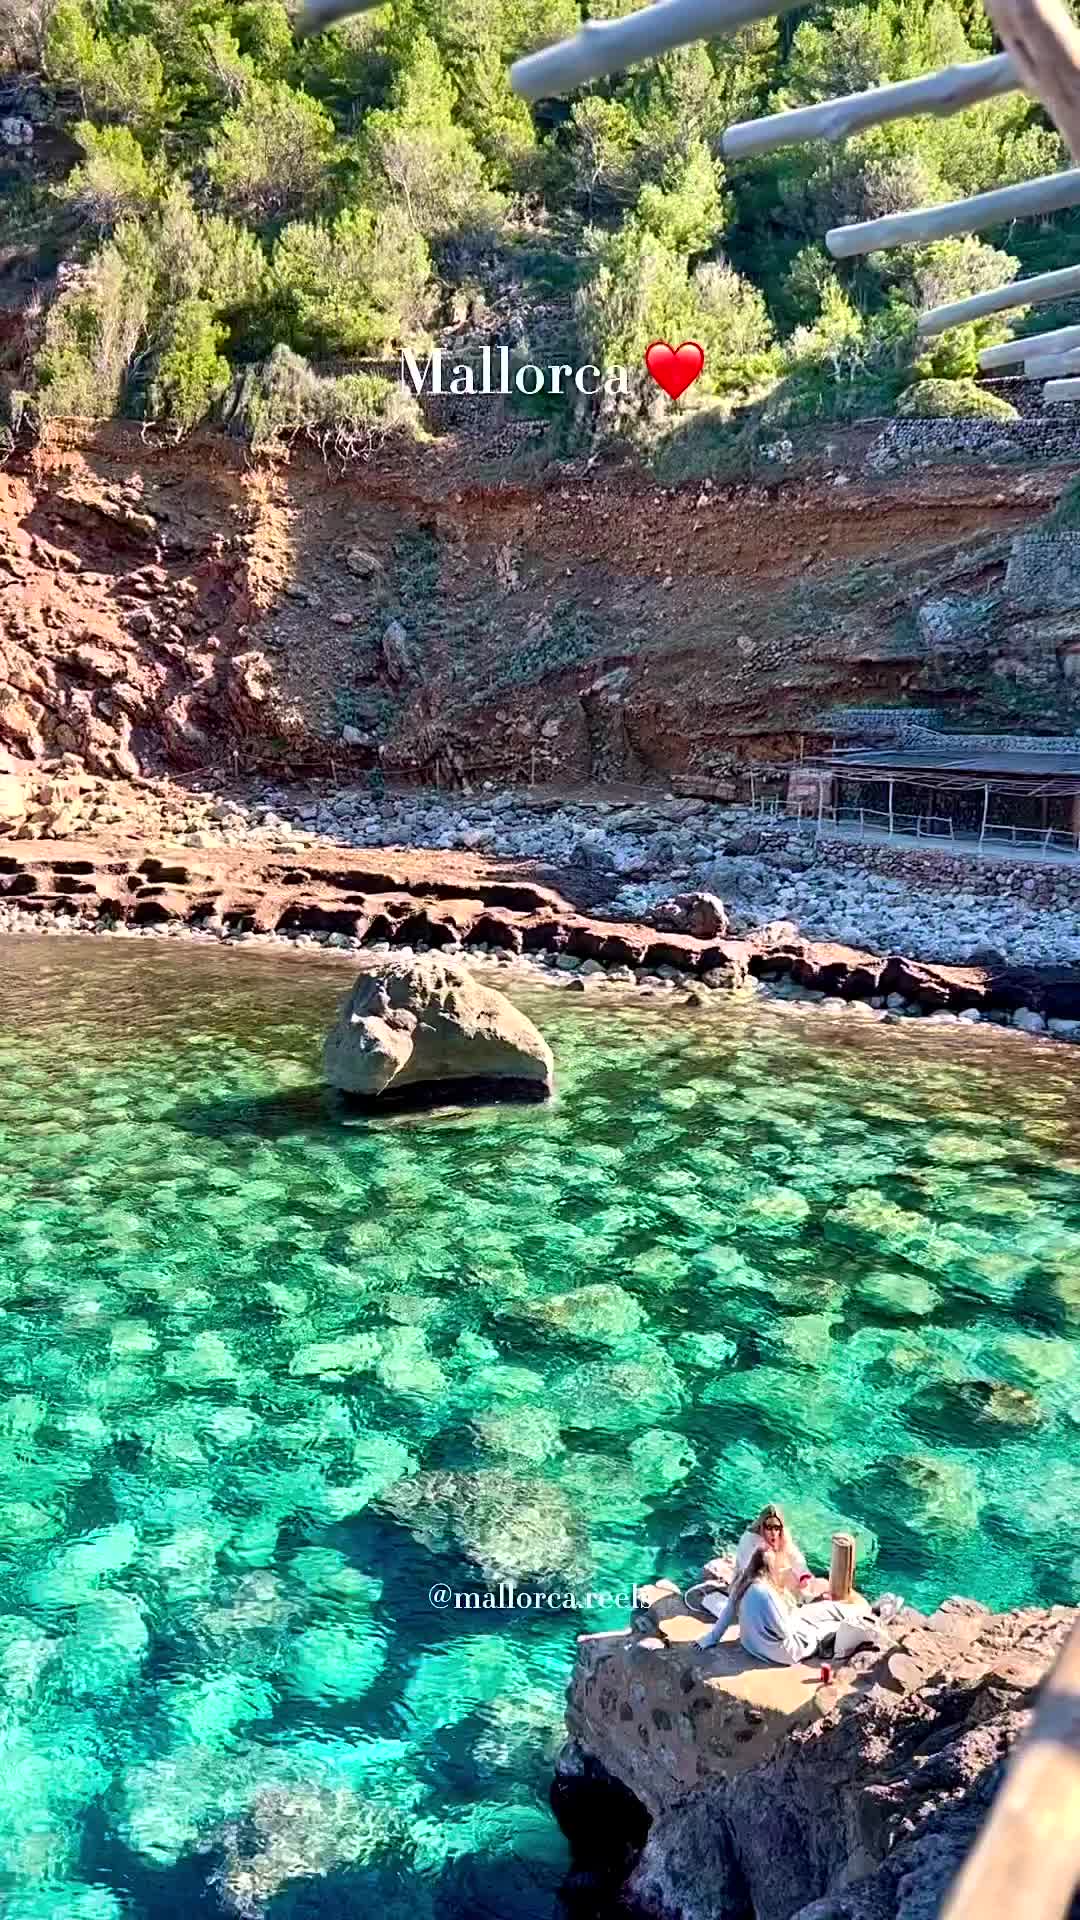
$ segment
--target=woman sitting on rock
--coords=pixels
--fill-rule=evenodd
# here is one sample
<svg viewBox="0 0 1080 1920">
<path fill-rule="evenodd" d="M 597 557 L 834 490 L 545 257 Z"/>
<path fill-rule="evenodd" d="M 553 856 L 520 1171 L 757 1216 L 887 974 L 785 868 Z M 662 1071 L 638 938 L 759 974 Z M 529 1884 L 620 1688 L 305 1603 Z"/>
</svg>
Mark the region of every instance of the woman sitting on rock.
<svg viewBox="0 0 1080 1920">
<path fill-rule="evenodd" d="M 789 1569 L 784 1557 L 758 1545 L 744 1569 L 736 1575 L 726 1606 L 713 1627 L 695 1643 L 702 1650 L 716 1645 L 730 1626 L 738 1622 L 740 1642 L 745 1651 L 758 1659 L 775 1664 L 797 1664 L 811 1660 L 825 1641 L 835 1636 L 835 1656 L 841 1659 L 861 1646 L 883 1646 L 891 1643 L 865 1601 L 840 1602 L 824 1599 L 799 1607 L 787 1581 Z"/>
<path fill-rule="evenodd" d="M 736 1550 L 735 1563 L 737 1574 L 744 1572 L 758 1549 L 766 1548 L 772 1554 L 782 1572 L 780 1583 L 784 1589 L 807 1597 L 806 1588 L 814 1589 L 825 1583 L 817 1583 L 809 1571 L 805 1557 L 788 1529 L 780 1507 L 768 1503 L 741 1536 Z"/>
</svg>

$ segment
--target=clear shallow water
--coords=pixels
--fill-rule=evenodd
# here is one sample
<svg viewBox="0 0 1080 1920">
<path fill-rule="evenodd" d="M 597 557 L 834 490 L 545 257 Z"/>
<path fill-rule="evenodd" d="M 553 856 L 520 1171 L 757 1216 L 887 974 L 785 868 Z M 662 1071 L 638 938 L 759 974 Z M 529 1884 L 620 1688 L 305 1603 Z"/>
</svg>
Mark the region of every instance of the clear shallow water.
<svg viewBox="0 0 1080 1920">
<path fill-rule="evenodd" d="M 349 972 L 322 961 L 136 944 L 0 942 L 0 1912 L 5 1920 L 157 1920 L 257 1911 L 317 1920 L 378 1910 L 390 1920 L 529 1920 L 552 1914 L 565 1856 L 545 1804 L 575 1632 L 626 1616 L 436 1611 L 431 1586 L 474 1592 L 510 1573 L 527 1587 L 619 1589 L 658 1570 L 685 1580 L 768 1496 L 785 1499 L 810 1558 L 823 1566 L 834 1526 L 854 1526 L 867 1585 L 897 1587 L 918 1602 L 960 1590 L 994 1604 L 1075 1599 L 1080 1569 L 1080 1054 L 997 1037 L 889 1028 L 731 1003 L 702 1015 L 515 991 L 553 1040 L 562 1092 L 555 1106 L 351 1123 L 317 1085 L 319 1042 Z"/>
</svg>

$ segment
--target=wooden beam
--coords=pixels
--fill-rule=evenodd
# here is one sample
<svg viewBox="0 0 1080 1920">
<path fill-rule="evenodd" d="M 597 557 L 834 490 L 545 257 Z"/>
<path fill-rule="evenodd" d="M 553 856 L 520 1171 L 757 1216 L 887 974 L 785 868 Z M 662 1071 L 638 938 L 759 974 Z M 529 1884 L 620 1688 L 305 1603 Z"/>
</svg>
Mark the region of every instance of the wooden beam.
<svg viewBox="0 0 1080 1920">
<path fill-rule="evenodd" d="M 1012 220 L 1057 211 L 1080 203 L 1080 167 L 961 200 L 835 228 L 826 233 L 826 245 L 835 258 L 846 258 L 895 247 L 917 244 L 1005 224 Z"/>
<path fill-rule="evenodd" d="M 985 371 L 1001 368 L 1044 352 L 1064 351 L 1080 346 L 1080 325 L 1072 325 L 1009 341 L 983 350 L 978 357 L 979 369 Z"/>
<path fill-rule="evenodd" d="M 1080 352 L 1054 354 L 1048 353 L 1026 358 L 1023 363 L 1023 372 L 1026 377 L 1047 378 L 1069 374 L 1080 369 Z"/>
<path fill-rule="evenodd" d="M 951 328 L 994 313 L 1080 295 L 1080 266 L 1074 266 L 1008 283 L 965 299 L 928 310 L 918 319 L 918 333 L 924 336 L 935 335 Z"/>
<path fill-rule="evenodd" d="M 1074 1628 L 1037 1700 L 1032 1725 L 1016 1749 L 977 1839 L 950 1892 L 944 1910 L 944 1920 L 1064 1920 L 1080 1877 L 1080 1624 Z"/>
<path fill-rule="evenodd" d="M 1048 381 L 1043 390 L 1043 399 L 1044 405 L 1075 402 L 1080 401 L 1080 378 L 1065 378 Z"/>
<path fill-rule="evenodd" d="M 658 0 L 636 12 L 610 21 L 587 20 L 577 36 L 515 61 L 510 70 L 511 88 L 527 101 L 562 95 L 579 86 L 685 44 L 731 34 L 746 24 L 792 10 L 801 0 Z"/>
<path fill-rule="evenodd" d="M 1005 49 L 1011 55 L 1022 86 L 1034 98 L 1041 101 L 1065 141 L 1074 161 L 1080 163 L 1080 32 L 1061 0 L 987 0 L 987 11 Z"/>
<path fill-rule="evenodd" d="M 321 31 L 350 15 L 369 10 L 381 4 L 383 0 L 307 0 L 296 22 L 296 33 L 300 39 Z"/>
<path fill-rule="evenodd" d="M 732 159 L 767 152 L 786 145 L 814 139 L 840 140 L 866 127 L 918 114 L 946 115 L 986 99 L 1018 89 L 1020 82 L 1015 66 L 1007 54 L 950 67 L 928 75 L 737 124 L 725 130 L 721 144 L 724 157 Z"/>
</svg>

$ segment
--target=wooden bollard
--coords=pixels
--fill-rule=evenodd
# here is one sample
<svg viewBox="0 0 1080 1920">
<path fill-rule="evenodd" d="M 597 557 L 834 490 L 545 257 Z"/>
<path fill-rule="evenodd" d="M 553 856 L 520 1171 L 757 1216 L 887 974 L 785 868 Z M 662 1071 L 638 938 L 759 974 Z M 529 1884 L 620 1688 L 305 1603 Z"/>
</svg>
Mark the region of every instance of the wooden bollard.
<svg viewBox="0 0 1080 1920">
<path fill-rule="evenodd" d="M 855 1540 L 849 1533 L 840 1532 L 833 1534 L 830 1570 L 830 1594 L 832 1599 L 839 1601 L 849 1601 L 854 1591 L 855 1549 Z"/>
</svg>

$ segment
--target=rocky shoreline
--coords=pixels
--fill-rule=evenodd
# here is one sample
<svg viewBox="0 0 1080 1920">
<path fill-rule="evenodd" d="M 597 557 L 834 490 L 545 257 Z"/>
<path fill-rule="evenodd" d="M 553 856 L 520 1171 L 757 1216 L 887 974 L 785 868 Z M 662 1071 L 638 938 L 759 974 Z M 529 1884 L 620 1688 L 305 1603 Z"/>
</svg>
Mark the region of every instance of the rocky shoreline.
<svg viewBox="0 0 1080 1920">
<path fill-rule="evenodd" d="M 1078 1615 L 1070 1608 L 1024 1609 L 996 1615 L 972 1601 L 948 1600 L 930 1617 L 906 1607 L 891 1625 L 895 1649 L 858 1654 L 824 1687 L 809 1669 L 765 1669 L 726 1646 L 704 1654 L 692 1644 L 699 1627 L 665 1583 L 644 1591 L 645 1607 L 626 1632 L 583 1637 L 568 1697 L 568 1743 L 558 1763 L 551 1801 L 575 1856 L 566 1898 L 571 1913 L 617 1912 L 646 1920 L 934 1920 L 995 1794 L 1011 1750 L 1029 1724 L 1035 1695 Z"/>
<path fill-rule="evenodd" d="M 566 891 L 565 876 L 531 864 L 453 850 L 356 849 L 348 846 L 189 847 L 137 841 L 7 840 L 0 851 L 0 932 L 105 933 L 311 948 L 351 955 L 439 951 L 500 968 L 527 968 L 531 978 L 583 991 L 610 988 L 652 995 L 682 995 L 692 1004 L 706 1004 L 713 994 L 755 990 L 890 1021 L 910 1017 L 950 1024 L 1007 1026 L 1064 1040 L 1080 1040 L 1080 966 L 1011 967 L 993 955 L 967 967 L 927 963 L 902 953 L 869 951 L 837 942 L 807 939 L 786 920 L 712 938 L 671 930 L 671 907 L 662 926 L 584 913 Z M 723 906 L 704 902 L 716 925 L 726 924 Z"/>
</svg>

